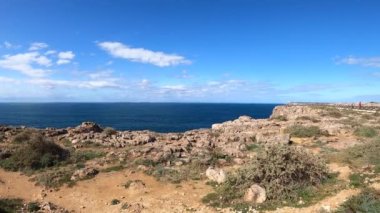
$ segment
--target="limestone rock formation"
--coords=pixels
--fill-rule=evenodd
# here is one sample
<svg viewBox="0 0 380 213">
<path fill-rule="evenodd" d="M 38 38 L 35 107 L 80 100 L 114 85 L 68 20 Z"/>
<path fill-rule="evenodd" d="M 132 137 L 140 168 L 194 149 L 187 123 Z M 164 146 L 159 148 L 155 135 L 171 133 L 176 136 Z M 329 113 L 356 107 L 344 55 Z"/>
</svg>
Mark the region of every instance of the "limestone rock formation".
<svg viewBox="0 0 380 213">
<path fill-rule="evenodd" d="M 206 170 L 206 174 L 207 178 L 218 183 L 218 184 L 222 183 L 226 181 L 226 176 L 225 172 L 221 169 L 210 167 Z"/>
</svg>

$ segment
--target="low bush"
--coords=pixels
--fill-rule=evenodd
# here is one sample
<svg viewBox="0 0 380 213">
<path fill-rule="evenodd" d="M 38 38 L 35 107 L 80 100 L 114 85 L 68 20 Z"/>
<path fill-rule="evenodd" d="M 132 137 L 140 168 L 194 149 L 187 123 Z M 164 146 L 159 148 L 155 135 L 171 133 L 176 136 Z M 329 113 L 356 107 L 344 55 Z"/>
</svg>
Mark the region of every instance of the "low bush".
<svg viewBox="0 0 380 213">
<path fill-rule="evenodd" d="M 353 213 L 366 212 L 370 213 L 380 212 L 380 192 L 370 189 L 366 189 L 358 195 L 350 198 L 341 205 L 336 211 L 336 213 Z"/>
<path fill-rule="evenodd" d="M 75 182 L 71 180 L 71 176 L 73 175 L 74 171 L 74 169 L 66 168 L 68 169 L 62 169 L 51 171 L 44 172 L 39 174 L 35 176 L 32 180 L 36 182 L 37 185 L 43 186 L 49 188 L 57 188 L 66 184 L 69 186 L 71 186 L 75 184 Z"/>
<path fill-rule="evenodd" d="M 21 209 L 23 205 L 23 200 L 21 199 L 14 199 L 0 198 L 0 212 L 3 213 L 13 213 L 20 212 Z"/>
<path fill-rule="evenodd" d="M 91 160 L 97 158 L 103 157 L 107 154 L 105 152 L 99 151 L 88 150 L 85 150 L 81 151 L 77 151 L 72 153 L 70 160 L 71 161 L 74 163 L 78 163 L 85 162 L 89 160 Z"/>
<path fill-rule="evenodd" d="M 308 116 L 301 116 L 296 118 L 298 119 L 296 120 L 312 121 L 310 122 L 317 123 L 321 121 L 316 118 Z"/>
<path fill-rule="evenodd" d="M 110 127 L 106 127 L 103 131 L 102 133 L 106 135 L 107 136 L 115 135 L 117 132 L 116 130 Z"/>
<path fill-rule="evenodd" d="M 156 165 L 145 172 L 149 175 L 151 175 L 157 179 L 157 180 L 165 182 L 178 183 L 189 180 L 199 180 L 203 178 L 202 174 L 207 168 L 209 166 L 196 160 L 188 164 L 184 165 L 183 165 L 177 168 L 166 167 L 162 165 Z"/>
<path fill-rule="evenodd" d="M 36 134 L 36 133 L 37 132 L 28 129 L 21 131 L 21 132 L 14 136 L 12 142 L 15 143 L 21 143 L 28 142 L 32 137 L 32 136 Z"/>
<path fill-rule="evenodd" d="M 114 200 L 111 200 L 111 205 L 116 205 L 120 203 L 120 200 L 116 199 L 112 199 Z"/>
<path fill-rule="evenodd" d="M 31 202 L 27 204 L 27 208 L 28 212 L 36 212 L 40 210 L 41 208 L 39 203 L 37 202 Z"/>
<path fill-rule="evenodd" d="M 378 134 L 377 130 L 371 127 L 366 126 L 362 126 L 355 129 L 354 134 L 359 137 L 363 137 L 370 138 L 377 136 Z"/>
<path fill-rule="evenodd" d="M 66 160 L 69 156 L 69 152 L 58 145 L 39 134 L 32 134 L 29 139 L 16 150 L 10 157 L 0 161 L 0 166 L 8 170 L 13 170 L 13 171 L 26 169 L 37 170 L 43 168 L 50 167 L 55 165 L 62 161 Z"/>
<path fill-rule="evenodd" d="M 322 183 L 329 178 L 328 171 L 325 162 L 318 157 L 313 155 L 303 148 L 285 145 L 272 145 L 267 147 L 254 158 L 252 162 L 240 169 L 235 173 L 228 176 L 226 182 L 216 187 L 216 194 L 210 194 L 203 199 L 208 200 L 211 205 L 217 206 L 222 206 L 234 204 L 241 202 L 242 197 L 247 189 L 253 184 L 258 184 L 266 189 L 267 200 L 272 201 L 289 200 L 298 198 L 298 191 L 307 187 L 316 186 Z"/>
<path fill-rule="evenodd" d="M 280 116 L 276 116 L 271 118 L 272 120 L 283 121 L 288 121 L 287 117 L 283 115 L 278 115 Z"/>
<path fill-rule="evenodd" d="M 328 136 L 328 132 L 327 131 L 323 131 L 317 126 L 306 126 L 298 125 L 294 125 L 289 127 L 285 130 L 285 132 L 290 134 L 291 136 L 296 137 L 304 138 L 309 137 L 313 137 Z"/>
</svg>

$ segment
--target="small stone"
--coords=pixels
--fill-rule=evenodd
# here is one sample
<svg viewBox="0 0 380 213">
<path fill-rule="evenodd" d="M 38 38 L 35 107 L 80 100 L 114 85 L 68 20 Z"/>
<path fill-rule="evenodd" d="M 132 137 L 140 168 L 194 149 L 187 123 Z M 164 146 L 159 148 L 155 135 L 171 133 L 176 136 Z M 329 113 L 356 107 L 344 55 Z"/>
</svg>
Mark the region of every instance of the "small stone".
<svg viewBox="0 0 380 213">
<path fill-rule="evenodd" d="M 256 184 L 254 184 L 249 188 L 248 188 L 244 196 L 244 200 L 247 202 L 252 202 L 250 203 L 258 204 L 263 203 L 266 199 L 266 190 L 260 186 Z"/>
</svg>

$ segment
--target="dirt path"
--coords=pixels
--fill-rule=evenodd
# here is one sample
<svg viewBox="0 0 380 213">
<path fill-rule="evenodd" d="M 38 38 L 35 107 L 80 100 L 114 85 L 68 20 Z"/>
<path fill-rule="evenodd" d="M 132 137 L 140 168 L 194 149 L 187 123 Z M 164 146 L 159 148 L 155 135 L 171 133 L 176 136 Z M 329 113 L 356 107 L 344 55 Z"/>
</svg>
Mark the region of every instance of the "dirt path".
<svg viewBox="0 0 380 213">
<path fill-rule="evenodd" d="M 34 185 L 34 183 L 30 182 L 29 181 L 29 177 L 28 177 L 17 172 L 7 172 L 1 169 L 0 170 L 0 197 L 19 198 L 21 198 L 27 201 L 32 201 L 41 198 L 41 194 L 42 188 Z"/>
<path fill-rule="evenodd" d="M 145 212 L 183 212 L 187 209 L 199 212 L 216 212 L 200 203 L 201 198 L 213 189 L 202 182 L 187 182 L 179 184 L 162 183 L 149 176 L 139 173 L 129 174 L 129 171 L 122 171 L 107 173 L 101 173 L 93 179 L 78 182 L 74 187 L 63 187 L 57 191 L 46 191 L 46 197 L 42 198 L 43 187 L 34 186 L 34 183 L 30 182 L 28 177 L 12 172 L 6 172 L 0 169 L 0 180 L 2 180 L 0 191 L 0 197 L 17 197 L 22 198 L 28 201 L 42 200 L 51 202 L 67 209 L 77 212 L 105 212 L 109 213 L 116 212 L 134 212 L 133 210 Z M 128 190 L 123 185 L 129 180 L 141 180 L 146 186 L 135 190 Z M 116 199 L 120 200 L 120 204 L 116 205 L 111 205 L 111 199 Z M 126 202 L 130 207 L 125 210 L 121 208 Z"/>
</svg>

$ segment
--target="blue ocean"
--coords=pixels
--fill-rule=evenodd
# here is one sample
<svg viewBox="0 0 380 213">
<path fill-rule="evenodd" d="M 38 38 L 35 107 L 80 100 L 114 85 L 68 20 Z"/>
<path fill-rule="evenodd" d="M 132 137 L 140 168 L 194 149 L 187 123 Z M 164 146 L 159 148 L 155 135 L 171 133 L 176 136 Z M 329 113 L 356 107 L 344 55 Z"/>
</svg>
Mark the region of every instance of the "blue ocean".
<svg viewBox="0 0 380 213">
<path fill-rule="evenodd" d="M 76 126 L 85 121 L 92 121 L 97 123 L 104 127 L 111 127 L 120 130 L 150 130 L 160 132 L 180 132 L 193 129 L 204 128 L 210 128 L 212 124 L 235 119 L 242 115 L 247 115 L 256 118 L 267 118 L 271 115 L 273 108 L 279 104 L 217 104 L 195 103 L 0 103 L 0 124 L 18 126 L 22 125 L 30 127 L 44 128 L 49 127 L 63 128 Z"/>
</svg>

